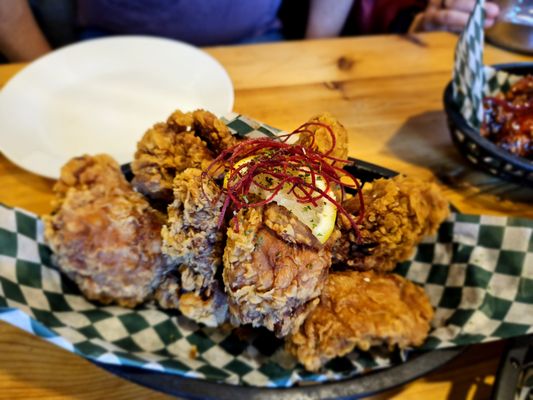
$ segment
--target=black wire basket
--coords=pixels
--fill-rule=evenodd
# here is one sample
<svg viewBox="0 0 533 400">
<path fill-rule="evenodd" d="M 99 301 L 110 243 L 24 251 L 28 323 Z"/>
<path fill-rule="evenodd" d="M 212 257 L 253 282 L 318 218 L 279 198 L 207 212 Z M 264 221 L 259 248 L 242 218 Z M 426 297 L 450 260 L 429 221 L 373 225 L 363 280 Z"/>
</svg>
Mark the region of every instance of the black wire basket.
<svg viewBox="0 0 533 400">
<path fill-rule="evenodd" d="M 453 99 L 453 92 L 451 81 L 447 86 L 444 93 L 444 106 L 447 116 L 448 125 L 454 143 L 461 154 L 477 167 L 491 174 L 512 182 L 533 187 L 533 161 L 515 155 L 501 148 L 487 139 L 481 136 L 478 130 L 471 127 L 466 121 L 462 115 L 458 106 Z M 511 73 L 517 75 L 533 74 L 533 63 L 516 63 L 512 64 L 502 64 L 494 65 L 493 68 Z"/>
</svg>

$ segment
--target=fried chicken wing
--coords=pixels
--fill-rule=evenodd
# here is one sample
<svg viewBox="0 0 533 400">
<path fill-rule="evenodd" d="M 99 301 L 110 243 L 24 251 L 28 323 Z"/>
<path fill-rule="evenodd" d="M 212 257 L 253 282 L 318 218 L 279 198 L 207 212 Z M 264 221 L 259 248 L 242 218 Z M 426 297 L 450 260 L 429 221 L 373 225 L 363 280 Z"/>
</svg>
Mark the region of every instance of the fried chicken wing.
<svg viewBox="0 0 533 400">
<path fill-rule="evenodd" d="M 383 271 L 393 270 L 398 262 L 407 260 L 413 252 L 416 245 L 421 241 L 424 236 L 434 234 L 449 212 L 448 203 L 436 184 L 402 176 L 397 176 L 390 179 L 379 179 L 363 189 L 365 209 L 363 222 L 360 228 L 362 243 L 358 242 L 349 222 L 345 219 L 339 217 L 338 222 L 343 228 L 342 238 L 336 244 L 333 250 L 334 263 L 340 263 L 363 270 L 373 269 Z M 355 215 L 359 213 L 359 199 L 355 197 L 346 201 L 343 205 L 345 209 Z"/>
<path fill-rule="evenodd" d="M 345 160 L 348 156 L 348 135 L 344 126 L 334 117 L 328 113 L 323 113 L 309 120 L 305 128 L 300 134 L 296 143 L 308 147 L 312 147 L 323 154 L 328 152 L 333 148 L 329 155 L 335 158 Z M 331 133 L 329 131 L 325 126 L 330 127 Z M 330 134 L 333 132 L 334 138 Z"/>
<path fill-rule="evenodd" d="M 54 189 L 58 198 L 56 210 L 50 215 L 43 217 L 45 228 L 44 235 L 46 241 L 54 253 L 54 258 L 60 269 L 73 279 L 87 298 L 105 303 L 115 303 L 128 307 L 133 307 L 148 299 L 158 284 L 166 266 L 166 262 L 161 252 L 161 240 L 160 231 L 164 221 L 163 215 L 151 208 L 145 199 L 131 188 L 122 175 L 119 165 L 107 155 L 75 157 L 62 168 L 61 176 Z"/>
<path fill-rule="evenodd" d="M 328 243 L 322 246 L 307 227 L 283 207 L 271 203 L 262 207 L 242 209 L 237 215 L 237 222 L 232 222 L 228 230 L 228 237 L 224 255 L 224 266 L 223 277 L 229 303 L 230 317 L 234 325 L 251 324 L 255 327 L 262 326 L 275 332 L 281 338 L 300 325 L 307 314 L 317 303 L 331 263 L 331 253 Z"/>
<path fill-rule="evenodd" d="M 361 272 L 353 271 L 331 272 L 322 292 L 318 306 L 311 312 L 297 332 L 291 335 L 286 342 L 286 349 L 292 354 L 310 371 L 316 371 L 330 359 L 348 354 L 356 348 L 367 351 L 371 346 L 386 345 L 390 348 L 396 346 L 403 348 L 421 345 L 426 339 L 434 312 L 427 297 L 422 288 L 395 274 L 378 274 L 371 271 Z"/>
<path fill-rule="evenodd" d="M 217 226 L 224 200 L 217 185 L 209 180 L 202 181 L 202 170 L 194 168 L 189 168 L 176 176 L 174 183 L 174 202 L 168 206 L 168 221 L 161 231 L 163 239 L 163 251 L 173 263 L 178 265 L 177 270 L 167 278 L 156 294 L 156 299 L 163 308 L 179 308 L 182 313 L 191 319 L 209 326 L 216 326 L 226 320 L 227 304 L 223 291 L 215 275 L 222 264 L 222 256 L 224 245 L 224 232 Z"/>
</svg>

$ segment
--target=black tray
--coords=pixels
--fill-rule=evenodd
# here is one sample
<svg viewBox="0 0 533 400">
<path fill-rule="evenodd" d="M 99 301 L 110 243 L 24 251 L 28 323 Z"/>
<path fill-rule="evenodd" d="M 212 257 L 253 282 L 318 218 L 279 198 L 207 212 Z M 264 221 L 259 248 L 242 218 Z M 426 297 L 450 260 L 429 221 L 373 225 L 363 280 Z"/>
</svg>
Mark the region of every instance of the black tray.
<svg viewBox="0 0 533 400">
<path fill-rule="evenodd" d="M 122 378 L 167 394 L 188 399 L 209 399 L 232 400 L 244 398 L 248 400 L 263 399 L 296 399 L 300 400 L 317 399 L 344 399 L 364 397 L 405 384 L 426 374 L 445 364 L 463 352 L 463 347 L 426 352 L 411 352 L 406 362 L 384 369 L 356 376 L 346 380 L 286 388 L 270 388 L 232 385 L 224 383 L 215 383 L 207 381 L 133 367 L 120 366 L 101 363 L 92 361 L 98 366 Z M 352 164 L 345 167 L 347 171 L 358 178 L 363 184 L 379 178 L 391 178 L 399 173 L 358 159 L 350 158 Z M 122 165 L 122 170 L 127 179 L 131 180 L 132 176 L 130 164 Z"/>
</svg>

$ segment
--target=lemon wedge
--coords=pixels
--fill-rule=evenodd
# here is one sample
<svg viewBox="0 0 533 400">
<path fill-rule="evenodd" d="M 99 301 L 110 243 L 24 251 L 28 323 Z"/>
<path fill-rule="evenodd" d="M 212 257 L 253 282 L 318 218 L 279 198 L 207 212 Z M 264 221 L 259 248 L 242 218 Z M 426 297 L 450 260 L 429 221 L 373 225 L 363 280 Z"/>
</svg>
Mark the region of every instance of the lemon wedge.
<svg viewBox="0 0 533 400">
<path fill-rule="evenodd" d="M 291 185 L 287 183 L 271 200 L 286 208 L 290 211 L 304 224 L 309 227 L 313 234 L 320 243 L 324 244 L 328 239 L 332 233 L 335 227 L 337 212 L 336 206 L 325 198 L 318 199 L 316 207 L 309 203 L 302 203 L 298 201 L 294 193 L 290 192 Z M 250 192 L 261 198 L 265 199 L 271 196 L 271 192 L 255 185 L 250 186 Z M 255 157 L 251 156 L 238 161 L 233 168 L 238 168 L 242 167 L 241 172 L 246 173 L 246 167 L 243 166 L 253 161 Z M 268 186 L 273 187 L 277 184 L 269 177 L 259 175 L 254 178 L 263 184 L 263 186 Z M 322 177 L 316 174 L 316 187 L 321 190 L 326 190 L 326 184 Z M 337 199 L 334 193 L 330 188 L 326 193 L 333 199 Z M 226 189 L 228 180 L 228 174 L 226 174 L 223 184 Z"/>
</svg>

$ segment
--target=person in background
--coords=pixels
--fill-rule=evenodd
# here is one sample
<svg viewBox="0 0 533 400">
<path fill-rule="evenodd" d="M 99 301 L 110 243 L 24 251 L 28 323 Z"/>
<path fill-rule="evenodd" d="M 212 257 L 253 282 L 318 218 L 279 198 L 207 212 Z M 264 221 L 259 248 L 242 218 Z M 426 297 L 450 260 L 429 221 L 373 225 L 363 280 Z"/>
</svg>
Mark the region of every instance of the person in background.
<svg viewBox="0 0 533 400">
<path fill-rule="evenodd" d="M 281 24 L 276 16 L 282 0 L 86 0 L 77 0 L 77 24 L 81 31 L 82 38 L 115 34 L 130 34 L 151 35 L 180 40 L 198 46 L 207 46 L 279 40 L 283 39 L 280 32 Z"/>
<path fill-rule="evenodd" d="M 30 61 L 51 51 L 51 47 L 36 21 L 28 2 L 19 0 L 0 0 L 0 54 L 12 62 Z"/>
<path fill-rule="evenodd" d="M 151 35 L 184 41 L 199 46 L 219 45 L 282 40 L 281 23 L 276 16 L 282 0 L 76 0 L 0 0 L 0 51 L 9 61 L 30 61 L 58 46 L 53 39 L 61 28 L 65 32 L 70 31 L 70 36 L 67 42 L 119 34 Z M 65 29 L 61 25 L 70 25 L 71 29 Z M 58 13 L 63 16 L 62 21 L 57 18 Z"/>
<path fill-rule="evenodd" d="M 48 52 L 53 48 L 79 40 L 116 34 L 138 34 L 160 36 L 183 41 L 200 46 L 248 43 L 283 40 L 292 27 L 299 31 L 293 38 L 314 38 L 381 33 L 397 33 L 442 30 L 458 32 L 465 26 L 470 12 L 474 8 L 475 0 L 313 0 L 304 1 L 282 0 L 56 0 L 0 0 L 0 52 L 11 62 L 30 61 Z M 492 2 L 486 2 L 486 27 L 492 26 L 499 12 L 498 6 Z"/>
<path fill-rule="evenodd" d="M 468 20 L 470 14 L 476 4 L 476 0 L 332 0 L 310 0 L 309 13 L 305 34 L 305 38 L 322 38 L 343 35 L 348 36 L 366 34 L 389 33 L 411 33 L 440 30 L 454 32 L 461 32 Z M 493 2 L 487 2 L 485 6 L 486 18 L 485 27 L 489 28 L 494 24 L 499 13 L 499 6 Z"/>
</svg>

